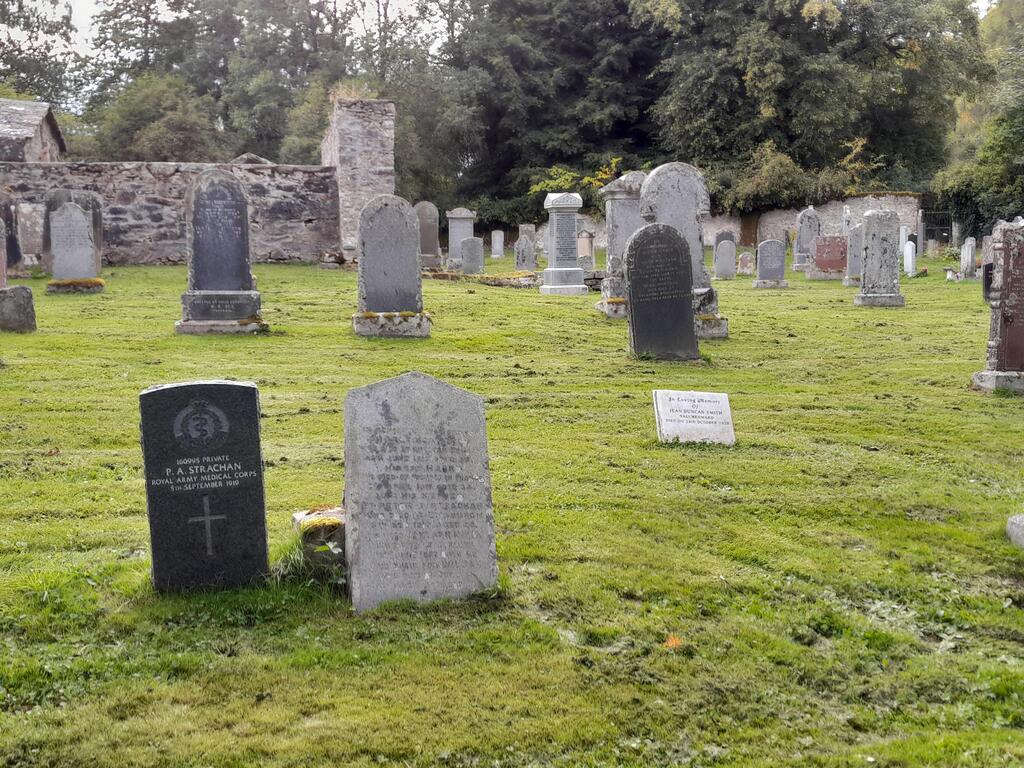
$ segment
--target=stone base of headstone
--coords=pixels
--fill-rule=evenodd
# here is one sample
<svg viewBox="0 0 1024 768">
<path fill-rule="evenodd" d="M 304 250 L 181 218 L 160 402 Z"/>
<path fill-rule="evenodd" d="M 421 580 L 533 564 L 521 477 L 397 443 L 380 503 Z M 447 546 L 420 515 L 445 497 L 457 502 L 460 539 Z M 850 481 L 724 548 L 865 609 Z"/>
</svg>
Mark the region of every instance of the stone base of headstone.
<svg viewBox="0 0 1024 768">
<path fill-rule="evenodd" d="M 54 280 L 49 282 L 46 287 L 46 292 L 52 294 L 93 294 L 103 292 L 105 285 L 105 281 L 99 278 L 85 278 L 87 279 L 69 280 Z"/>
<path fill-rule="evenodd" d="M 798 271 L 803 272 L 807 270 L 809 265 L 807 262 L 797 263 L 794 262 L 792 266 L 793 271 Z"/>
<path fill-rule="evenodd" d="M 440 255 L 428 254 L 420 254 L 420 263 L 421 269 L 430 270 L 439 270 L 443 268 L 443 261 Z"/>
<path fill-rule="evenodd" d="M 812 263 L 807 265 L 805 270 L 806 279 L 817 281 L 839 281 L 844 279 L 844 271 L 826 271 L 820 270 Z"/>
<path fill-rule="evenodd" d="M 859 306 L 882 307 L 901 307 L 905 306 L 905 297 L 901 294 L 857 294 L 854 298 L 854 305 Z"/>
<path fill-rule="evenodd" d="M 723 339 L 728 338 L 728 320 L 720 315 L 714 315 L 704 314 L 695 317 L 695 326 L 698 339 Z"/>
<path fill-rule="evenodd" d="M 430 336 L 432 321 L 428 313 L 396 312 L 381 313 L 365 312 L 358 312 L 352 316 L 353 331 L 358 335 L 368 337 L 403 338 L 425 338 Z"/>
<path fill-rule="evenodd" d="M 985 370 L 974 374 L 972 381 L 972 388 L 979 391 L 990 392 L 1001 390 L 1024 395 L 1024 372 L 1010 372 Z"/>
<path fill-rule="evenodd" d="M 753 288 L 758 289 L 780 289 L 789 288 L 788 280 L 753 280 Z"/>
<path fill-rule="evenodd" d="M 861 281 L 859 277 L 848 276 L 843 278 L 842 283 L 844 287 L 860 287 Z"/>
<path fill-rule="evenodd" d="M 611 319 L 623 319 L 627 318 L 628 312 L 628 301 L 624 298 L 608 297 L 610 298 L 604 298 L 595 303 L 595 309 Z"/>
<path fill-rule="evenodd" d="M 1006 531 L 1007 536 L 1014 545 L 1019 548 L 1024 549 L 1024 515 L 1016 515 L 1010 517 L 1007 522 Z"/>
<path fill-rule="evenodd" d="M 543 284 L 539 290 L 542 295 L 576 296 L 587 295 L 591 289 L 584 283 L 584 271 L 577 268 L 547 268 L 542 273 Z"/>
<path fill-rule="evenodd" d="M 32 291 L 28 286 L 14 286 L 0 289 L 0 331 L 15 332 L 31 332 L 36 330 L 36 321 Z"/>
<path fill-rule="evenodd" d="M 269 326 L 258 317 L 251 317 L 241 320 L 216 320 L 208 321 L 182 320 L 175 323 L 175 333 L 186 335 L 226 334 L 255 334 L 269 331 Z"/>
<path fill-rule="evenodd" d="M 344 511 L 341 507 L 323 510 L 294 512 L 292 516 L 292 526 L 299 536 L 302 548 L 303 560 L 315 567 L 337 568 L 344 572 L 346 568 L 344 545 L 344 534 L 345 524 Z"/>
</svg>

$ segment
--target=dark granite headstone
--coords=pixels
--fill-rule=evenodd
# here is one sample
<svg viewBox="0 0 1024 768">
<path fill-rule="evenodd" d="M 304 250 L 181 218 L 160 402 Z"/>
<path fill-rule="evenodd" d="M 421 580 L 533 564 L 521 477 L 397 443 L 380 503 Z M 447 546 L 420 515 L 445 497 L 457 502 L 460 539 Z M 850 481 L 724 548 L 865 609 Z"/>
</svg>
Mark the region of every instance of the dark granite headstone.
<svg viewBox="0 0 1024 768">
<path fill-rule="evenodd" d="M 15 216 L 15 205 L 10 196 L 4 193 L 0 193 L 0 220 L 6 232 L 5 238 L 6 252 L 5 266 L 12 267 L 18 265 L 22 260 L 22 254 L 17 235 L 17 226 Z"/>
<path fill-rule="evenodd" d="M 190 290 L 207 291 L 250 291 L 253 287 L 250 266 L 248 209 L 244 191 L 239 181 L 232 175 L 217 169 L 202 173 L 189 190 L 186 202 L 186 219 L 190 245 Z"/>
<path fill-rule="evenodd" d="M 625 256 L 628 285 L 628 311 L 630 346 L 635 356 L 674 360 L 695 359 L 699 357 L 693 310 L 692 267 L 687 243 L 677 229 L 667 224 L 649 224 L 636 232 L 627 243 Z"/>
<path fill-rule="evenodd" d="M 992 288 L 994 269 L 994 264 L 990 262 L 982 265 L 982 289 L 984 301 L 988 302 L 992 300 Z"/>
<path fill-rule="evenodd" d="M 157 591 L 170 591 L 205 587 L 224 588 L 248 584 L 265 576 L 269 572 L 260 435 L 259 393 L 255 384 L 220 381 L 205 381 L 153 387 L 140 394 L 142 441 L 152 553 L 152 578 Z"/>
</svg>

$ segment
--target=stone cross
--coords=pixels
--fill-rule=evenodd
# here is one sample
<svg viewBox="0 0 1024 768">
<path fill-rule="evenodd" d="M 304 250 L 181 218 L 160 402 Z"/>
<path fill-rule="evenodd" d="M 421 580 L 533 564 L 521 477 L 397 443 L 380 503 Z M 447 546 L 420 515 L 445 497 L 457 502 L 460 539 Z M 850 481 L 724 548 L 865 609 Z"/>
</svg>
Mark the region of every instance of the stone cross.
<svg viewBox="0 0 1024 768">
<path fill-rule="evenodd" d="M 983 391 L 1005 390 L 1024 395 L 1024 220 L 1019 219 L 1011 223 L 999 221 L 993 231 L 993 258 L 991 284 L 989 288 L 991 311 L 986 370 L 975 374 L 973 378 L 973 387 Z"/>
<path fill-rule="evenodd" d="M 548 226 L 548 237 L 550 245 L 548 257 L 548 266 L 542 274 L 543 284 L 540 288 L 540 294 L 566 296 L 585 295 L 589 294 L 589 288 L 583 283 L 584 274 L 578 265 L 577 227 L 576 218 L 583 201 L 579 193 L 549 193 L 545 200 L 544 206 L 549 215 Z"/>
<path fill-rule="evenodd" d="M 752 286 L 759 289 L 778 288 L 788 288 L 789 284 L 785 277 L 786 253 L 786 244 L 780 240 L 770 239 L 761 242 L 758 246 L 757 253 L 757 276 Z"/>
<path fill-rule="evenodd" d="M 259 581 L 269 572 L 261 450 L 259 394 L 255 384 L 223 381 L 202 381 L 153 387 L 140 393 L 142 444 L 151 542 L 153 583 L 158 592 L 199 588 L 231 588 Z"/>
<path fill-rule="evenodd" d="M 346 510 L 345 545 L 350 595 L 356 612 L 367 611 L 386 601 L 405 599 L 424 602 L 445 598 L 460 598 L 493 587 L 497 579 L 495 535 L 483 398 L 431 377 L 414 372 L 349 391 L 345 399 L 344 430 L 345 480 L 344 505 Z"/>
<path fill-rule="evenodd" d="M 896 307 L 904 306 L 905 301 L 900 292 L 900 267 L 901 255 L 899 251 L 899 218 L 895 211 L 888 210 L 871 210 L 864 215 L 864 256 L 861 289 L 855 298 L 855 304 L 859 306 L 873 306 Z"/>
<path fill-rule="evenodd" d="M 687 243 L 678 230 L 668 224 L 650 224 L 635 232 L 627 244 L 626 252 L 629 334 L 631 351 L 636 357 L 669 360 L 691 360 L 699 357 L 692 298 L 692 267 Z"/>
</svg>

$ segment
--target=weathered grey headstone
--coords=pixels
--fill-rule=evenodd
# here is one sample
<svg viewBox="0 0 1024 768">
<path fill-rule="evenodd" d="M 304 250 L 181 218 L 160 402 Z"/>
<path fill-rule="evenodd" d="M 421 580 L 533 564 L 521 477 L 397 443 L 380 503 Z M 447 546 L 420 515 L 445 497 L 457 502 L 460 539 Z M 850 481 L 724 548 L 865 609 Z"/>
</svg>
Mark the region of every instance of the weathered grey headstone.
<svg viewBox="0 0 1024 768">
<path fill-rule="evenodd" d="M 28 332 L 36 330 L 34 306 L 31 289 L 26 286 L 17 286 L 9 287 L 7 281 L 6 230 L 4 222 L 0 219 L 0 331 L 11 332 Z"/>
<path fill-rule="evenodd" d="M 248 204 L 241 183 L 230 173 L 217 169 L 203 171 L 194 179 L 186 195 L 186 233 L 189 274 L 187 291 L 182 295 L 182 320 L 175 325 L 178 333 L 253 333 L 267 329 L 261 318 L 261 300 L 251 273 L 250 260 Z"/>
<path fill-rule="evenodd" d="M 626 245 L 626 268 L 628 275 L 628 303 L 629 337 L 631 350 L 636 357 L 672 360 L 691 360 L 699 357 L 692 298 L 692 266 L 686 241 L 675 227 L 665 224 L 649 224 L 634 234 Z"/>
<path fill-rule="evenodd" d="M 505 248 L 504 241 L 504 232 L 501 230 L 494 230 L 491 234 L 491 241 L 490 246 L 492 259 L 499 259 L 503 257 Z"/>
<path fill-rule="evenodd" d="M 653 394 L 658 440 L 663 443 L 709 443 L 735 445 L 735 436 L 728 394 L 688 391 L 654 390 Z"/>
<path fill-rule="evenodd" d="M 1006 529 L 1007 536 L 1011 543 L 1020 549 L 1024 549 L 1024 515 L 1015 515 L 1008 518 Z"/>
<path fill-rule="evenodd" d="M 714 255 L 714 264 L 715 278 L 720 280 L 725 279 L 733 279 L 736 274 L 736 245 L 734 240 L 730 239 L 723 239 L 716 245 Z"/>
<path fill-rule="evenodd" d="M 484 244 L 482 238 L 470 237 L 462 240 L 460 246 L 462 270 L 464 274 L 468 275 L 481 273 L 484 269 Z"/>
<path fill-rule="evenodd" d="M 759 243 L 757 254 L 757 277 L 752 286 L 759 289 L 778 288 L 788 288 L 789 284 L 785 277 L 786 253 L 786 244 L 780 240 L 770 239 Z"/>
<path fill-rule="evenodd" d="M 861 289 L 854 299 L 855 305 L 864 306 L 900 307 L 905 305 L 904 297 L 900 293 L 900 277 L 901 255 L 899 251 L 898 215 L 892 210 L 871 210 L 864 215 L 864 256 Z"/>
<path fill-rule="evenodd" d="M 993 231 L 993 260 L 990 292 L 991 302 L 991 316 L 986 369 L 973 376 L 973 387 L 983 391 L 1006 390 L 1024 395 L 1024 220 L 1011 223 L 1000 221 Z"/>
<path fill-rule="evenodd" d="M 843 281 L 843 285 L 849 287 L 860 287 L 863 265 L 864 243 L 864 223 L 858 223 L 850 228 L 848 239 L 847 268 Z"/>
<path fill-rule="evenodd" d="M 908 240 L 903 247 L 903 264 L 904 274 L 908 277 L 913 277 L 917 275 L 916 245 Z"/>
<path fill-rule="evenodd" d="M 548 265 L 542 274 L 543 284 L 540 288 L 540 293 L 546 295 L 575 296 L 589 294 L 589 288 L 583 283 L 584 273 L 578 264 L 577 226 L 576 222 L 577 214 L 583 203 L 582 197 L 575 193 L 551 193 L 546 196 L 544 206 L 549 215 L 548 226 L 549 247 L 548 252 Z"/>
<path fill-rule="evenodd" d="M 474 237 L 474 224 L 476 217 L 476 212 L 461 207 L 446 212 L 448 224 L 448 259 L 445 264 L 446 269 L 456 270 L 462 268 L 460 246 L 463 240 Z"/>
<path fill-rule="evenodd" d="M 439 209 L 430 201 L 421 201 L 414 206 L 418 221 L 420 236 L 420 243 L 419 248 L 422 269 L 439 269 L 442 265 L 441 252 L 439 238 Z"/>
<path fill-rule="evenodd" d="M 645 224 L 640 212 L 640 199 L 642 187 L 647 174 L 635 170 L 622 176 L 599 190 L 599 194 L 605 202 L 607 234 L 608 239 L 606 269 L 609 273 L 622 274 L 624 270 L 623 261 L 626 243 L 631 236 Z"/>
<path fill-rule="evenodd" d="M 966 239 L 961 247 L 961 271 L 964 278 L 974 278 L 976 275 L 976 240 L 973 236 Z"/>
<path fill-rule="evenodd" d="M 899 227 L 900 247 L 901 252 L 903 252 L 906 244 L 908 242 L 910 235 L 910 230 L 908 226 L 902 225 Z"/>
<path fill-rule="evenodd" d="M 589 230 L 583 229 L 578 232 L 577 237 L 577 260 L 579 268 L 585 272 L 594 272 L 596 269 L 595 252 L 594 247 L 595 234 Z"/>
<path fill-rule="evenodd" d="M 406 337 L 425 337 L 430 335 L 431 319 L 423 312 L 420 263 L 420 232 L 418 215 L 406 200 L 393 195 L 380 195 L 370 200 L 361 211 L 358 230 L 360 256 L 358 266 L 358 310 L 352 317 L 354 333 L 363 336 Z"/>
<path fill-rule="evenodd" d="M 794 249 L 793 269 L 799 271 L 805 271 L 813 253 L 814 239 L 821 234 L 821 221 L 819 215 L 812 205 L 800 212 L 797 218 L 797 234 Z"/>
<path fill-rule="evenodd" d="M 710 278 L 704 264 L 703 237 L 703 222 L 710 212 L 710 198 L 704 178 L 700 171 L 692 165 L 676 162 L 659 166 L 644 181 L 641 191 L 641 216 L 646 222 L 667 224 L 677 229 L 687 243 L 691 262 L 694 310 L 699 338 L 726 338 L 728 334 L 728 320 L 719 314 L 717 291 L 711 286 Z"/>
<path fill-rule="evenodd" d="M 917 217 L 916 242 L 919 254 L 924 254 L 928 252 L 927 247 L 926 235 L 927 231 L 925 215 L 925 211 L 919 209 Z"/>
<path fill-rule="evenodd" d="M 52 272 L 53 245 L 49 226 L 52 221 L 52 214 L 66 203 L 74 203 L 87 212 L 92 228 L 91 242 L 93 247 L 94 275 L 98 275 L 102 269 L 103 237 L 103 201 L 98 193 L 82 190 L 57 189 L 49 192 L 46 196 L 43 204 L 42 265 L 46 271 Z"/>
<path fill-rule="evenodd" d="M 53 280 L 47 286 L 47 292 L 96 292 L 103 290 L 103 281 L 98 279 L 93 241 L 94 233 L 90 213 L 74 203 L 65 203 L 49 214 L 49 228 Z"/>
<path fill-rule="evenodd" d="M 848 242 L 845 236 L 819 236 L 814 239 L 812 256 L 806 267 L 806 275 L 808 280 L 842 280 L 847 270 Z"/>
<path fill-rule="evenodd" d="M 345 544 L 351 600 L 356 611 L 367 611 L 386 601 L 405 599 L 423 602 L 445 598 L 460 598 L 494 586 L 497 576 L 494 522 L 483 398 L 420 373 L 410 373 L 350 391 L 345 400 Z"/>
<path fill-rule="evenodd" d="M 754 254 L 747 250 L 745 250 L 739 254 L 737 262 L 737 274 L 746 276 L 755 275 L 755 266 L 756 260 Z"/>
<path fill-rule="evenodd" d="M 153 387 L 140 393 L 142 442 L 152 554 L 152 579 L 157 591 L 173 591 L 197 588 L 226 588 L 246 585 L 262 578 L 269 572 L 260 435 L 260 408 L 256 384 L 222 381 L 202 381 Z"/>
<path fill-rule="evenodd" d="M 717 250 L 718 245 L 726 241 L 730 241 L 735 244 L 736 240 L 734 232 L 728 228 L 717 232 L 714 238 L 714 248 Z"/>
<path fill-rule="evenodd" d="M 514 253 L 517 271 L 535 271 L 537 267 L 536 244 L 536 227 L 532 224 L 520 224 L 518 237 L 514 247 Z"/>
<path fill-rule="evenodd" d="M 992 235 L 985 235 L 982 239 L 982 263 L 986 265 L 993 263 L 993 239 Z"/>
<path fill-rule="evenodd" d="M 15 205 L 16 214 L 17 238 L 21 249 L 22 259 L 26 266 L 41 265 L 43 254 L 43 237 L 46 226 L 45 221 L 46 214 L 44 205 L 40 203 L 33 203 L 25 201 L 18 201 Z"/>
</svg>

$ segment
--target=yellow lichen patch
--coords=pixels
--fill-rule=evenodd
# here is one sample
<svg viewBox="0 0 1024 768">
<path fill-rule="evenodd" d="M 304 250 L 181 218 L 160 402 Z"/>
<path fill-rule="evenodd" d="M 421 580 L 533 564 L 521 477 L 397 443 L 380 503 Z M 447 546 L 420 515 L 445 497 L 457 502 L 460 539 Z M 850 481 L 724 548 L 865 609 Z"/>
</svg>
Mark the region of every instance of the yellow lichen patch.
<svg viewBox="0 0 1024 768">
<path fill-rule="evenodd" d="M 625 305 L 627 302 L 627 300 L 623 298 L 609 298 L 605 300 L 605 304 L 614 305 Z"/>
<path fill-rule="evenodd" d="M 81 279 L 76 279 L 54 280 L 49 281 L 48 287 L 73 288 L 100 288 L 105 286 L 105 280 L 98 278 L 85 278 Z"/>
<path fill-rule="evenodd" d="M 400 317 L 406 319 L 416 317 L 418 313 L 405 311 L 398 313 Z"/>
</svg>

